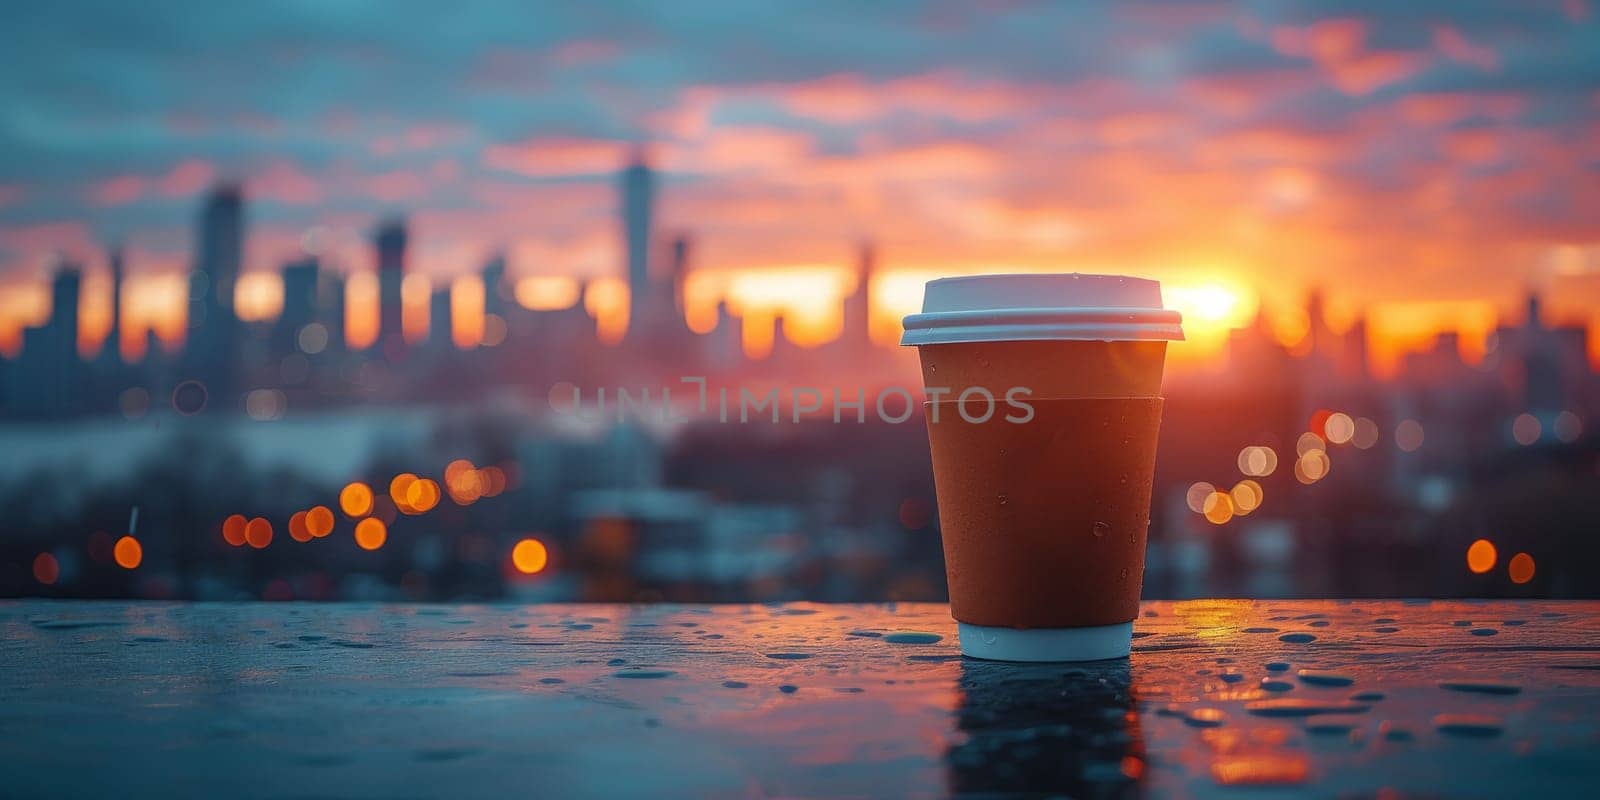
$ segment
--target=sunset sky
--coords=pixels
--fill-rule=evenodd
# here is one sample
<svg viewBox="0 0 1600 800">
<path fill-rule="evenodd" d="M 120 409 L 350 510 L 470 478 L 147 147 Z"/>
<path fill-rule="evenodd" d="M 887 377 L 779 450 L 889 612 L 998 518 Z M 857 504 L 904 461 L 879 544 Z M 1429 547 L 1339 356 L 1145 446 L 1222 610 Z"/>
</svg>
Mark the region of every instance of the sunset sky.
<svg viewBox="0 0 1600 800">
<path fill-rule="evenodd" d="M 134 279 L 128 312 L 136 321 L 174 324 L 201 191 L 220 178 L 244 181 L 251 224 L 246 271 L 269 273 L 313 241 L 339 270 L 370 271 L 369 231 L 382 214 L 407 213 L 412 222 L 411 268 L 441 284 L 475 271 L 494 250 L 506 251 L 513 276 L 621 276 L 614 174 L 637 145 L 662 173 L 658 234 L 691 233 L 700 298 L 730 293 L 749 310 L 787 308 L 816 339 L 827 335 L 861 240 L 875 241 L 884 271 L 876 306 L 886 339 L 928 276 L 992 269 L 1113 271 L 1159 278 L 1205 333 L 1248 320 L 1260 301 L 1287 308 L 1313 286 L 1325 287 L 1337 325 L 1368 308 L 1380 349 L 1410 346 L 1440 327 L 1467 328 L 1469 341 L 1535 287 L 1548 292 L 1558 320 L 1600 322 L 1600 10 L 1591 2 L 1342 2 L 1335 11 L 1293 3 L 1226 4 L 820 3 L 759 8 L 744 3 L 448 4 L 414 2 L 338 4 L 306 1 L 268 4 L 53 2 L 3 11 L 0 82 L 0 348 L 44 314 L 43 278 L 59 252 L 84 261 L 100 294 L 107 243 L 126 242 Z M 273 281 L 255 278 L 259 303 L 270 314 Z M 85 315 L 103 320 L 103 302 L 90 297 Z"/>
</svg>

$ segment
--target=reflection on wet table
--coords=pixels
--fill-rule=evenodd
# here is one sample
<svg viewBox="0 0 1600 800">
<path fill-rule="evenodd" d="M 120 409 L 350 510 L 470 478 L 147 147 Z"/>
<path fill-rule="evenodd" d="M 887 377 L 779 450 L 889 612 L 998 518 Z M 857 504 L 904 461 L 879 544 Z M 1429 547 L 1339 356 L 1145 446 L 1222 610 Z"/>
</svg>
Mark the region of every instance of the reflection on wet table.
<svg viewBox="0 0 1600 800">
<path fill-rule="evenodd" d="M 0 751 L 5 793 L 21 796 L 817 796 L 923 796 L 1039 792 L 1082 797 L 1142 795 L 1367 795 L 1384 789 L 1431 796 L 1594 796 L 1600 775 L 1600 603 L 1460 602 L 1201 601 L 1145 604 L 1130 660 L 1076 665 L 1009 665 L 960 658 L 946 607 L 938 605 L 628 606 L 460 606 L 62 603 L 0 602 Z"/>
</svg>

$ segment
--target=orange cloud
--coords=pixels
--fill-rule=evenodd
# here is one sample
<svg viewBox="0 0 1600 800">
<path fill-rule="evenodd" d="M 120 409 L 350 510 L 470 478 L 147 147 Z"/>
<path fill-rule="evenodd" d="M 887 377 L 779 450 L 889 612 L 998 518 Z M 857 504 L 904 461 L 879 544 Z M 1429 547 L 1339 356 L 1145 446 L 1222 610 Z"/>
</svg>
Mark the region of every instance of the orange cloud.
<svg viewBox="0 0 1600 800">
<path fill-rule="evenodd" d="M 1334 19 L 1320 21 L 1304 28 L 1278 27 L 1271 32 L 1270 40 L 1274 48 L 1284 54 L 1308 58 L 1317 64 L 1333 85 L 1345 94 L 1364 95 L 1420 72 L 1428 60 L 1420 54 L 1397 51 L 1374 51 L 1366 49 L 1367 24 L 1359 19 Z"/>
<path fill-rule="evenodd" d="M 263 170 L 251 176 L 247 181 L 249 193 L 252 197 L 288 205 L 311 205 L 320 201 L 325 195 L 318 181 L 291 161 L 279 160 L 273 162 Z"/>
<path fill-rule="evenodd" d="M 627 155 L 625 147 L 619 142 L 595 139 L 569 138 L 544 138 L 524 141 L 520 143 L 490 146 L 484 153 L 483 162 L 492 168 L 533 177 L 563 177 L 608 174 L 620 168 Z"/>
<path fill-rule="evenodd" d="M 158 192 L 167 198 L 179 198 L 193 195 L 211 183 L 215 176 L 215 169 L 203 160 L 191 159 L 180 163 L 164 174 L 151 178 L 132 174 L 116 176 L 91 185 L 88 190 L 89 199 L 92 204 L 105 207 L 125 205 L 136 201 L 149 194 Z"/>
<path fill-rule="evenodd" d="M 212 183 L 216 176 L 216 170 L 209 162 L 191 158 L 179 164 L 158 180 L 160 192 L 169 198 L 180 198 L 196 194 Z"/>
<path fill-rule="evenodd" d="M 1501 63 L 1499 55 L 1494 49 L 1471 42 L 1456 28 L 1446 25 L 1434 27 L 1433 34 L 1433 42 L 1441 51 L 1454 60 L 1477 67 L 1488 72 L 1495 72 L 1499 70 Z"/>
<path fill-rule="evenodd" d="M 145 191 L 146 181 L 143 177 L 135 175 L 120 175 L 95 184 L 89 188 L 89 198 L 91 203 L 101 206 L 115 206 L 128 204 L 138 199 Z"/>
</svg>

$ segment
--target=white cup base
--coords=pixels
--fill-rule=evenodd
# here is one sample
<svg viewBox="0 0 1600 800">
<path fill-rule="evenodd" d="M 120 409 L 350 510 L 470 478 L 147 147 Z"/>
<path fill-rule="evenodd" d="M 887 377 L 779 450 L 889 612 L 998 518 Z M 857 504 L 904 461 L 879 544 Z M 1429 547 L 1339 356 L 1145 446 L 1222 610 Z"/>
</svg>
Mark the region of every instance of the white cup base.
<svg viewBox="0 0 1600 800">
<path fill-rule="evenodd" d="M 1102 660 L 1128 657 L 1131 648 L 1133 621 L 1105 626 L 1067 628 L 1028 629 L 982 626 L 957 621 L 960 649 L 963 655 L 988 660 L 1022 662 L 1065 662 Z"/>
</svg>

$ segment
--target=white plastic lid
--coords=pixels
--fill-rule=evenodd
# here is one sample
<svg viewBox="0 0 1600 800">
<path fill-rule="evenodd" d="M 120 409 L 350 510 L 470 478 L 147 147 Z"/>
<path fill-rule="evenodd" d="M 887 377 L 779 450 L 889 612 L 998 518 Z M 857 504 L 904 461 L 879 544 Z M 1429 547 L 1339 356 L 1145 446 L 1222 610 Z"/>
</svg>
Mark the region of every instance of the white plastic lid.
<svg viewBox="0 0 1600 800">
<path fill-rule="evenodd" d="M 1159 281 L 1122 276 L 1075 274 L 1005 274 L 952 277 L 927 282 L 921 312 L 904 317 L 902 346 L 1001 341 L 1059 340 L 1115 341 L 1184 340 L 1179 311 L 1164 308 Z"/>
</svg>

